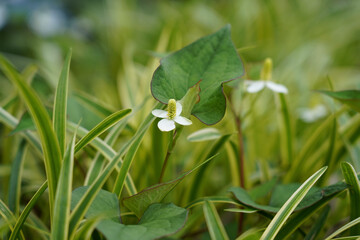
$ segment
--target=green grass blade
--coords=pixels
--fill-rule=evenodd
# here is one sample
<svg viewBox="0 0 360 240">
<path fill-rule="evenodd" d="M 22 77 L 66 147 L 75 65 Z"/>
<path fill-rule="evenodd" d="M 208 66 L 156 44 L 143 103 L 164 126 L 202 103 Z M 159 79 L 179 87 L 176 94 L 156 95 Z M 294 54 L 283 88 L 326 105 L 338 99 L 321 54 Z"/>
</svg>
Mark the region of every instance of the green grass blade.
<svg viewBox="0 0 360 240">
<path fill-rule="evenodd" d="M 115 150 L 111 147 L 104 141 L 98 137 L 95 137 L 89 144 L 102 154 L 109 160 L 110 160 L 117 154 Z M 75 133 L 76 130 L 78 136 L 82 138 L 83 138 L 88 135 L 90 131 L 72 122 L 68 121 L 68 128 L 70 131 Z"/>
<path fill-rule="evenodd" d="M 79 141 L 76 145 L 75 148 L 75 153 L 82 149 L 84 147 L 95 138 L 111 127 L 115 124 L 120 120 L 126 116 L 131 112 L 131 109 L 125 109 L 114 113 L 109 116 L 102 121 L 98 124 L 91 130 L 90 130 L 88 134 L 81 139 Z"/>
<path fill-rule="evenodd" d="M 14 229 L 10 236 L 9 240 L 15 240 L 19 237 L 19 233 L 22 228 L 22 227 L 30 213 L 32 209 L 45 190 L 46 190 L 48 186 L 48 182 L 46 180 L 42 185 L 32 197 L 20 215 L 14 227 Z"/>
<path fill-rule="evenodd" d="M 19 215 L 20 196 L 21 188 L 21 179 L 22 175 L 23 165 L 24 156 L 26 152 L 26 140 L 21 140 L 20 145 L 15 158 L 12 164 L 10 177 L 9 186 L 9 209 L 13 212 L 15 216 Z"/>
<path fill-rule="evenodd" d="M 97 137 L 89 143 L 104 156 L 107 160 L 111 161 L 117 154 L 115 150 L 114 150 L 100 138 Z M 4 109 L 0 107 L 0 121 L 13 130 L 19 122 L 19 121 Z M 21 134 L 23 134 L 28 141 L 41 153 L 41 146 L 36 136 L 35 136 L 30 132 L 26 131 L 22 131 Z M 68 121 L 68 128 L 74 133 L 77 129 L 77 134 L 81 137 L 85 136 L 90 132 L 82 127 L 78 127 L 78 125 L 74 123 Z M 129 173 L 126 179 L 125 185 L 128 191 L 129 195 L 133 195 L 137 193 L 136 187 Z M 117 165 L 117 171 L 119 171 L 119 167 Z"/>
<path fill-rule="evenodd" d="M 331 91 L 321 90 L 317 90 L 317 92 L 319 92 L 323 94 L 331 97 L 339 101 L 344 104 L 348 105 L 349 106 L 358 112 L 360 112 L 360 92 L 359 90 L 355 90 L 335 91 Z"/>
<path fill-rule="evenodd" d="M 360 223 L 360 217 L 357 218 L 346 224 L 342 227 L 337 230 L 326 238 L 325 240 L 329 240 L 332 239 L 341 233 L 356 225 Z"/>
<path fill-rule="evenodd" d="M 21 74 L 23 78 L 27 83 L 31 83 L 35 76 L 38 70 L 38 67 L 36 65 L 32 64 L 28 65 L 21 73 Z"/>
<path fill-rule="evenodd" d="M 215 156 L 205 161 L 194 168 L 182 174 L 176 178 L 170 181 L 157 184 L 146 188 L 137 194 L 132 196 L 123 198 L 122 202 L 124 206 L 134 213 L 140 219 L 145 211 L 151 205 L 155 203 L 159 203 L 186 177 L 198 169 L 209 163 Z"/>
<path fill-rule="evenodd" d="M 243 208 L 230 208 L 228 209 L 224 209 L 224 211 L 238 213 L 254 213 L 259 211 L 257 209 Z"/>
<path fill-rule="evenodd" d="M 138 148 L 139 148 L 140 144 L 147 129 L 148 129 L 155 118 L 151 113 L 150 113 L 145 120 L 144 120 L 139 128 L 128 144 L 131 144 L 123 162 L 117 177 L 113 191 L 118 196 L 120 197 L 125 181 L 125 179 L 128 174 L 133 160 Z M 119 155 L 122 155 L 122 153 L 127 147 L 128 146 L 124 146 L 121 151 L 120 149 Z M 155 109 L 158 109 L 163 104 L 159 103 L 155 106 L 154 110 Z"/>
<path fill-rule="evenodd" d="M 207 226 L 212 240 L 220 240 L 225 239 L 223 240 L 228 240 L 229 238 L 227 234 L 219 216 L 214 205 L 211 203 L 207 201 L 205 201 L 203 207 L 203 209 Z"/>
<path fill-rule="evenodd" d="M 310 189 L 326 170 L 328 167 L 323 167 L 304 182 L 286 202 L 281 208 L 270 223 L 263 234 L 260 240 L 271 240 L 275 238 L 277 234 L 285 223 L 288 218 Z"/>
<path fill-rule="evenodd" d="M 118 155 L 114 157 L 114 158 L 106 167 L 93 184 L 91 184 L 86 192 L 76 206 L 72 212 L 70 219 L 69 228 L 69 234 L 70 240 L 74 235 L 77 228 L 77 227 L 87 211 L 98 193 L 103 185 L 117 165 L 120 161 L 121 157 Z"/>
<path fill-rule="evenodd" d="M 349 187 L 350 205 L 350 220 L 353 220 L 359 217 L 360 217 L 360 207 L 359 203 L 360 201 L 360 183 L 355 170 L 352 166 L 352 165 L 346 162 L 342 162 L 341 165 L 342 172 L 344 177 L 347 184 L 351 186 Z M 360 225 L 358 225 L 352 228 L 351 227 L 350 234 L 353 235 L 360 235 Z"/>
<path fill-rule="evenodd" d="M 99 115 L 99 116 L 104 117 L 108 116 L 114 112 L 110 107 L 106 106 L 103 106 L 106 104 L 101 103 L 96 99 L 92 96 L 90 96 L 84 93 L 82 93 L 78 92 L 74 94 L 74 96 L 90 108 L 94 110 L 93 111 Z"/>
<path fill-rule="evenodd" d="M 326 153 L 325 159 L 325 163 L 324 165 L 329 167 L 329 172 L 331 173 L 333 169 L 337 167 L 337 164 L 332 164 L 334 163 L 333 158 L 335 150 L 335 146 L 338 128 L 337 124 L 337 120 L 338 119 L 334 118 L 330 133 L 329 134 L 329 140 L 328 149 Z M 324 176 L 320 179 L 319 184 L 326 181 L 326 180 L 329 176 L 329 174 L 324 174 Z"/>
<path fill-rule="evenodd" d="M 15 129 L 17 125 L 20 122 L 17 119 L 4 109 L 1 106 L 0 109 L 0 122 L 2 122 L 7 126 L 12 129 Z M 23 131 L 22 133 L 29 142 L 31 144 L 40 152 L 42 152 L 41 145 L 39 141 L 35 135 L 27 131 Z"/>
<path fill-rule="evenodd" d="M 86 176 L 84 185 L 90 185 L 96 178 L 101 172 L 104 164 L 105 162 L 105 157 L 99 153 L 97 153 L 97 154 L 93 160 L 91 165 L 88 171 Z M 127 117 L 123 119 L 109 132 L 104 141 L 110 146 L 112 146 L 119 135 L 125 127 L 127 123 L 127 121 L 129 117 Z"/>
<path fill-rule="evenodd" d="M 234 240 L 256 240 L 260 238 L 262 233 L 264 232 L 265 228 L 259 228 L 256 227 L 252 228 L 243 233 Z"/>
<path fill-rule="evenodd" d="M 59 172 L 61 160 L 61 155 L 59 145 L 53 129 L 51 123 L 50 119 L 41 101 L 34 91 L 21 77 L 14 68 L 5 58 L 0 55 L 0 64 L 5 74 L 13 83 L 19 91 L 27 106 L 36 126 L 40 139 L 43 151 L 46 173 L 49 184 L 49 194 L 50 214 L 52 212 L 54 205 L 55 194 Z"/>
<path fill-rule="evenodd" d="M 129 171 L 136 152 L 137 152 L 138 147 L 139 147 L 142 140 L 142 138 L 145 133 L 145 131 L 143 134 L 139 136 L 136 140 L 131 146 L 124 159 L 117 177 L 113 191 L 119 197 L 120 197 L 125 181 L 125 179 Z"/>
<path fill-rule="evenodd" d="M 206 167 L 201 168 L 195 177 L 195 181 L 194 179 L 192 186 L 189 189 L 189 196 L 188 201 L 191 201 L 195 199 L 198 194 L 199 190 L 201 189 L 201 185 L 203 181 L 206 170 L 209 166 L 209 165 L 204 166 Z M 215 142 L 205 157 L 205 159 L 207 159 L 213 156 L 218 153 L 229 139 L 231 137 L 231 133 L 223 136 Z"/>
<path fill-rule="evenodd" d="M 324 227 L 325 224 L 330 211 L 330 207 L 328 206 L 326 206 L 316 221 L 313 225 L 309 232 L 306 236 L 304 240 L 315 240 L 323 227 Z"/>
<path fill-rule="evenodd" d="M 15 221 L 15 217 L 11 211 L 5 203 L 0 199 L 0 215 L 5 221 L 9 227 L 12 232 L 13 230 L 13 225 Z"/>
<path fill-rule="evenodd" d="M 91 239 L 91 235 L 94 230 L 96 226 L 102 219 L 101 217 L 94 218 L 88 219 L 87 220 L 79 229 L 76 233 L 74 240 L 78 240 Z"/>
<path fill-rule="evenodd" d="M 340 195 L 348 188 L 344 188 L 343 190 L 335 191 L 332 193 L 328 195 L 325 192 L 325 197 L 313 205 L 307 208 L 300 211 L 290 219 L 287 222 L 282 228 L 278 234 L 277 233 L 276 239 L 283 240 L 281 239 L 286 239 L 304 223 L 319 210 L 329 203 L 331 200 Z M 323 189 L 324 193 L 326 190 Z"/>
<path fill-rule="evenodd" d="M 359 240 L 360 238 L 360 236 L 350 236 L 346 237 L 332 238 L 335 240 Z"/>
<path fill-rule="evenodd" d="M 53 115 L 53 126 L 58 139 L 60 150 L 63 156 L 65 151 L 66 132 L 67 106 L 68 88 L 68 84 L 70 64 L 72 51 L 70 49 L 67 54 L 60 76 L 57 87 L 55 97 Z"/>
<path fill-rule="evenodd" d="M 188 135 L 187 140 L 190 142 L 199 142 L 212 140 L 220 138 L 222 135 L 218 129 L 214 128 L 204 128 L 200 130 L 199 130 Z"/>
<path fill-rule="evenodd" d="M 345 112 L 346 108 L 343 107 L 330 116 L 319 125 L 315 131 L 311 135 L 302 147 L 300 151 L 293 160 L 293 162 L 290 167 L 291 167 L 289 171 L 287 171 L 287 172 L 284 179 L 285 182 L 291 182 L 292 179 L 297 177 L 299 173 L 298 169 L 300 169 L 302 165 L 304 160 L 308 155 L 312 147 L 317 145 L 317 141 L 319 141 L 319 138 L 324 131 L 328 131 L 328 130 L 333 123 L 336 118 Z"/>
<path fill-rule="evenodd" d="M 231 198 L 224 196 L 214 196 L 212 197 L 206 197 L 200 198 L 188 204 L 185 208 L 188 209 L 201 205 L 206 201 L 213 203 L 221 203 L 232 204 L 240 206 L 243 206 L 236 201 Z"/>
<path fill-rule="evenodd" d="M 4 109 L 7 109 L 14 105 L 13 109 L 21 109 L 20 104 L 19 97 L 16 91 L 14 91 L 14 92 L 10 94 L 3 104 L 2 104 Z M 30 85 L 38 69 L 36 66 L 31 64 L 24 69 L 21 74 L 22 78 Z"/>
<path fill-rule="evenodd" d="M 90 145 L 103 154 L 104 157 L 109 161 L 111 161 L 117 155 L 116 151 L 107 144 L 101 139 L 97 137 L 94 140 L 90 142 Z M 77 134 L 82 137 L 86 136 L 89 132 L 89 131 L 84 128 L 79 126 L 79 127 L 75 124 L 71 122 L 68 122 L 68 126 L 70 130 L 74 132 L 77 131 Z M 126 178 L 126 180 L 125 185 L 128 191 L 129 195 L 133 195 L 137 193 L 137 191 L 133 181 L 130 174 L 128 174 Z M 119 171 L 120 166 L 117 166 L 115 170 Z M 119 165 L 120 163 L 121 165 L 121 159 L 120 161 Z"/>
<path fill-rule="evenodd" d="M 292 135 L 290 117 L 288 105 L 286 101 L 285 96 L 284 94 L 279 94 L 280 101 L 281 105 L 281 111 L 283 122 L 282 120 L 282 125 L 284 129 L 283 131 L 284 131 L 283 135 L 285 135 L 283 138 L 283 144 L 286 145 L 286 154 L 284 154 L 283 167 L 288 167 L 286 166 L 292 165 L 291 164 L 293 160 L 293 150 Z"/>
<path fill-rule="evenodd" d="M 26 226 L 31 228 L 35 230 L 38 234 L 41 239 L 48 240 L 50 239 L 50 231 L 48 227 L 45 224 L 38 216 L 31 212 L 30 213 L 28 217 L 28 223 L 25 223 Z"/>
<path fill-rule="evenodd" d="M 59 180 L 55 201 L 55 206 L 54 213 L 52 221 L 51 239 L 59 239 L 68 240 L 68 229 L 70 217 L 71 194 L 72 188 L 72 182 L 74 159 L 74 152 L 76 133 L 69 145 L 64 157 Z"/>
</svg>

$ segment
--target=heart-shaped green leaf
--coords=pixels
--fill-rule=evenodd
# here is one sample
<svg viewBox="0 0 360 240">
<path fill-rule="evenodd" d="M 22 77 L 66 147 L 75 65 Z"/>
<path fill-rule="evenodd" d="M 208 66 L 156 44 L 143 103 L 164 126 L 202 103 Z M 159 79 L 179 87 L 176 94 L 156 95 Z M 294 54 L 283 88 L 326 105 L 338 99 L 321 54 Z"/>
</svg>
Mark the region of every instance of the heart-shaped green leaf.
<svg viewBox="0 0 360 240">
<path fill-rule="evenodd" d="M 271 200 L 269 205 L 265 205 L 259 204 L 250 196 L 248 192 L 243 189 L 239 187 L 232 187 L 228 190 L 233 193 L 235 197 L 239 202 L 245 206 L 263 211 L 272 213 L 276 213 L 280 208 L 286 201 L 295 191 L 297 186 L 301 184 L 288 184 L 286 185 L 282 185 L 276 186 L 271 196 Z M 347 184 L 341 181 L 341 182 L 326 187 L 320 188 L 312 188 L 309 192 L 300 203 L 297 207 L 295 211 L 307 208 L 322 200 L 328 196 L 333 196 L 337 193 L 345 190 L 348 186 Z"/>
<path fill-rule="evenodd" d="M 134 212 L 136 216 L 140 218 L 146 210 L 151 204 L 161 202 L 170 191 L 175 188 L 177 184 L 178 184 L 187 176 L 213 159 L 215 157 L 211 157 L 193 169 L 182 174 L 177 178 L 167 182 L 154 185 L 154 186 L 149 187 L 134 195 L 123 199 L 123 204 L 130 210 Z"/>
<path fill-rule="evenodd" d="M 349 106 L 358 112 L 360 112 L 360 90 L 351 90 L 337 91 L 335 92 L 331 91 L 319 90 L 318 92 L 322 93 L 336 99 L 345 104 Z"/>
<path fill-rule="evenodd" d="M 106 191 L 101 189 L 99 193 L 96 196 L 89 208 L 85 214 L 86 218 L 91 218 L 100 216 L 103 217 L 111 217 L 120 216 L 120 212 L 119 203 L 116 194 Z M 87 190 L 88 190 L 89 186 L 84 186 L 82 187 L 77 188 L 72 192 L 71 203 L 71 209 L 74 209 Z"/>
<path fill-rule="evenodd" d="M 153 76 L 151 84 L 151 90 L 154 98 L 163 103 L 167 103 L 169 99 L 173 99 L 180 100 L 185 95 L 189 88 L 193 86 L 201 80 L 200 85 L 201 90 L 200 95 L 200 102 L 194 106 L 192 114 L 206 124 L 211 125 L 216 123 L 222 119 L 225 113 L 226 105 L 226 100 L 222 90 L 223 83 L 243 76 L 244 68 L 241 60 L 237 53 L 231 38 L 230 29 L 230 24 L 213 34 L 202 38 L 176 52 L 169 55 L 161 60 L 160 65 L 156 70 Z"/>
<path fill-rule="evenodd" d="M 158 203 L 150 205 L 145 212 L 137 225 L 125 225 L 120 223 L 120 214 L 119 203 L 116 194 L 101 189 L 97 194 L 90 206 L 85 215 L 89 220 L 102 218 L 96 227 L 108 240 L 148 240 L 157 239 L 174 233 L 183 227 L 187 218 L 188 211 L 171 203 Z M 89 187 L 85 186 L 86 187 L 79 187 L 72 192 L 71 206 L 73 210 Z"/>
<path fill-rule="evenodd" d="M 149 240 L 158 239 L 162 237 L 170 235 L 176 232 L 183 227 L 187 218 L 187 210 L 183 208 L 178 207 L 171 203 L 164 204 L 162 203 L 157 203 L 150 206 L 146 211 L 138 224 L 139 225 L 127 225 L 121 224 L 111 220 L 104 220 L 100 222 L 97 226 L 98 230 L 103 233 L 107 240 Z"/>
</svg>

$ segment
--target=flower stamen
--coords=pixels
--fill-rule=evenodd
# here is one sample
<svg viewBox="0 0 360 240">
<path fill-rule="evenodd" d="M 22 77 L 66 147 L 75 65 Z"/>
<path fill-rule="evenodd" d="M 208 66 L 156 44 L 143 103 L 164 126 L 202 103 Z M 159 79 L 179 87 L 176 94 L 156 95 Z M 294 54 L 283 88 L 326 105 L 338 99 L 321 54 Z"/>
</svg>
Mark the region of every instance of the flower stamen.
<svg viewBox="0 0 360 240">
<path fill-rule="evenodd" d="M 175 118 L 176 114 L 176 101 L 175 99 L 171 99 L 168 101 L 168 105 L 167 109 L 168 113 L 167 112 L 168 118 L 168 119 L 173 120 Z"/>
<path fill-rule="evenodd" d="M 171 99 L 168 101 L 168 105 L 166 111 L 159 109 L 154 109 L 152 112 L 153 115 L 160 118 L 164 118 L 158 122 L 158 126 L 161 131 L 169 132 L 170 131 L 175 129 L 176 127 L 175 123 L 185 126 L 191 125 L 192 124 L 191 120 L 188 119 L 180 115 L 182 111 L 182 106 L 180 102 L 175 100 L 176 99 Z"/>
<path fill-rule="evenodd" d="M 272 78 L 272 59 L 270 58 L 266 58 L 264 64 L 264 65 L 261 72 L 261 79 L 264 80 L 271 80 Z"/>
</svg>

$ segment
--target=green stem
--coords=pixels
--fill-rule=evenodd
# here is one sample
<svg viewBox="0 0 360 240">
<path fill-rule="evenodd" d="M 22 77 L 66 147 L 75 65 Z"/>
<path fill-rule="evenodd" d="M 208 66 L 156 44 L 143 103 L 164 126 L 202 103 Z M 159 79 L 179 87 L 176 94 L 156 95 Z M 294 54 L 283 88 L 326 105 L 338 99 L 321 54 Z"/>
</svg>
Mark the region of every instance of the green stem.
<svg viewBox="0 0 360 240">
<path fill-rule="evenodd" d="M 241 124 L 242 123 L 240 115 L 236 114 L 235 108 L 233 103 L 229 99 L 231 110 L 232 112 L 234 117 L 236 129 L 238 134 L 237 133 L 238 141 L 238 149 L 239 165 L 240 181 L 239 183 L 241 188 L 245 189 L 245 179 L 244 172 L 245 174 L 244 167 L 244 152 L 243 135 L 242 131 Z M 239 235 L 242 232 L 244 219 L 243 213 L 238 214 L 238 226 L 237 230 Z M 231 98 L 232 97 L 228 98 L 231 99 Z"/>
<path fill-rule="evenodd" d="M 182 131 L 182 127 L 181 127 L 177 130 L 172 131 L 172 134 L 169 134 L 169 142 L 167 151 L 163 164 L 159 180 L 159 183 L 161 183 L 163 179 L 167 165 L 168 165 L 168 161 L 171 155 L 176 143 L 179 136 Z"/>
</svg>

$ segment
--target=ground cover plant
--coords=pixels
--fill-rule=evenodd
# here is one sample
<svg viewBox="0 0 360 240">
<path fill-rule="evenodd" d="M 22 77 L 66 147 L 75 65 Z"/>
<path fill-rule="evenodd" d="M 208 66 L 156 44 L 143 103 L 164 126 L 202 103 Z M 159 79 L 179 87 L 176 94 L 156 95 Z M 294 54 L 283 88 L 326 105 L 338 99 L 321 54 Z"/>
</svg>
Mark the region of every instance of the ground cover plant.
<svg viewBox="0 0 360 240">
<path fill-rule="evenodd" d="M 19 48 L 23 44 L 12 40 L 27 36 L 23 31 L 12 31 L 18 20 L 10 19 L 4 30 L 0 20 L 0 171 L 0 239 L 244 239 L 360 239 L 360 223 L 359 140 L 360 122 L 359 59 L 357 55 L 360 46 L 358 12 L 360 5 L 357 1 L 296 1 L 279 3 L 258 0 L 254 1 L 164 2 L 148 5 L 143 1 L 108 1 L 106 5 L 90 2 L 82 13 L 74 4 L 74 15 L 94 20 L 91 28 L 84 26 L 59 33 L 54 32 L 56 24 L 46 32 L 47 27 L 32 19 L 29 26 L 37 35 L 28 35 L 26 40 L 33 45 L 26 50 Z M 50 9 L 42 4 L 32 16 L 38 16 Z M 139 19 L 147 23 L 147 29 L 142 28 Z M 16 5 L 7 4 L 8 10 Z M 99 42 L 107 46 L 95 46 Z"/>
</svg>

